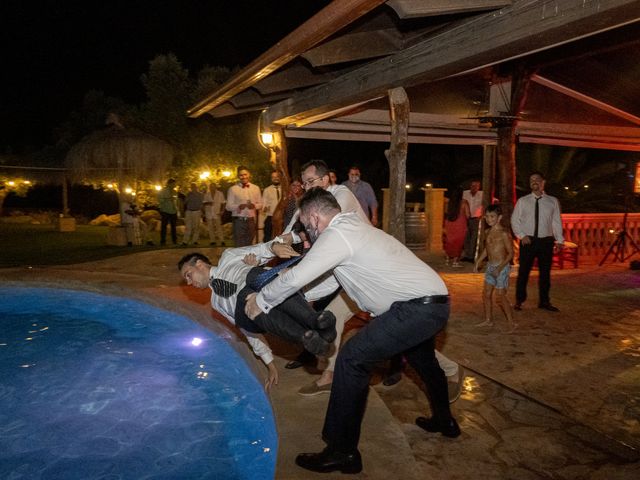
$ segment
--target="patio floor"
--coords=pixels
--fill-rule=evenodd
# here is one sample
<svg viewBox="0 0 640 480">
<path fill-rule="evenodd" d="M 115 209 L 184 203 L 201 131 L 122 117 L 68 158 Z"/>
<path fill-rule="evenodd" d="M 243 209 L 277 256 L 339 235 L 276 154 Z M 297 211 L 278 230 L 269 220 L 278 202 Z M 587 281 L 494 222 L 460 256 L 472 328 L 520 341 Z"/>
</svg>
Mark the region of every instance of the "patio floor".
<svg viewBox="0 0 640 480">
<path fill-rule="evenodd" d="M 529 300 L 515 318 L 520 327 L 512 334 L 501 333 L 502 319 L 496 311 L 496 328 L 473 327 L 482 320 L 481 292 L 482 274 L 471 274 L 471 263 L 455 270 L 445 266 L 439 257 L 421 256 L 443 275 L 452 295 L 453 309 L 447 330 L 440 340 L 442 352 L 465 367 L 467 373 L 462 396 L 452 407 L 463 433 L 455 440 L 424 432 L 413 424 L 415 417 L 428 413 L 427 403 L 411 371 L 394 387 L 373 386 L 364 423 L 361 447 L 365 470 L 354 478 L 378 479 L 399 478 L 461 479 L 482 478 L 543 479 L 640 479 L 640 272 L 629 270 L 628 263 L 552 271 L 552 301 L 561 310 L 558 314 L 537 309 L 536 278 L 530 281 Z M 92 288 L 107 288 L 116 293 L 134 292 L 140 297 L 172 303 L 203 323 L 218 321 L 209 314 L 208 291 L 197 291 L 180 285 L 175 264 L 185 250 L 168 249 L 77 265 L 39 268 L 30 266 L 0 270 L 0 281 L 51 283 L 62 286 L 74 284 Z M 271 396 L 280 436 L 277 479 L 342 478 L 340 474 L 316 475 L 297 468 L 293 461 L 297 452 L 321 450 L 320 432 L 329 395 L 300 397 L 296 390 L 314 377 L 302 369 L 291 371 L 281 367 L 297 350 L 276 340 L 274 346 L 282 380 Z M 220 250 L 204 248 L 199 251 L 215 258 Z"/>
</svg>

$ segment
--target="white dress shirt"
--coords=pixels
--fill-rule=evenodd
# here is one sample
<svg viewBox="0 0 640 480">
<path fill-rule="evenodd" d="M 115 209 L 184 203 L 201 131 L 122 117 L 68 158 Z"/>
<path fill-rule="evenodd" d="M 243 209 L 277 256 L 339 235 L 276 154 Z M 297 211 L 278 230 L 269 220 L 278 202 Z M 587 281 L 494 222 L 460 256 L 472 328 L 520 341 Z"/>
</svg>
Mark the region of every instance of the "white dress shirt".
<svg viewBox="0 0 640 480">
<path fill-rule="evenodd" d="M 226 209 L 231 212 L 232 216 L 236 217 L 256 217 L 256 212 L 263 208 L 262 199 L 260 188 L 256 185 L 249 183 L 247 188 L 243 188 L 242 183 L 238 183 L 229 188 L 227 195 Z M 248 203 L 249 201 L 255 205 L 255 209 L 251 209 L 245 208 L 241 210 L 239 209 L 239 205 Z"/>
<path fill-rule="evenodd" d="M 462 198 L 469 203 L 470 211 L 471 218 L 482 217 L 483 211 L 482 201 L 483 195 L 482 191 L 477 191 L 475 195 L 472 195 L 470 190 L 464 190 Z"/>
<path fill-rule="evenodd" d="M 560 206 L 558 200 L 554 197 L 543 193 L 539 201 L 539 211 L 538 238 L 554 236 L 556 243 L 564 243 Z M 511 220 L 512 228 L 515 235 L 520 239 L 526 236 L 533 236 L 535 227 L 535 212 L 536 196 L 532 193 L 519 199 L 515 205 Z"/>
<path fill-rule="evenodd" d="M 332 269 L 334 277 L 344 289 L 349 297 L 355 301 L 360 309 L 378 315 L 388 311 L 393 302 L 409 300 L 429 295 L 444 295 L 448 293 L 445 284 L 435 271 L 420 260 L 398 240 L 364 221 L 356 213 L 340 213 L 334 217 L 302 260 L 294 267 L 279 276 L 261 290 L 257 297 L 257 302 L 261 309 L 265 312 L 278 305 L 291 295 Z"/>
<path fill-rule="evenodd" d="M 278 204 L 281 197 L 281 186 L 270 185 L 264 189 L 262 195 L 263 205 L 266 210 L 265 212 L 265 216 L 272 216 L 274 211 Z"/>
<path fill-rule="evenodd" d="M 342 185 L 329 185 L 326 190 L 334 196 L 341 209 L 341 213 L 354 213 L 365 223 L 370 224 L 369 218 L 362 208 L 358 200 L 348 187 Z M 304 296 L 307 301 L 315 301 L 325 297 L 333 293 L 340 286 L 330 271 L 307 285 L 304 291 Z M 291 233 L 294 243 L 298 243 L 302 240 L 296 233 L 292 231 L 293 226 L 298 220 L 300 212 L 297 209 L 289 224 L 285 229 L 283 233 Z"/>
<path fill-rule="evenodd" d="M 343 213 L 355 212 L 365 223 L 370 223 L 368 217 L 363 210 L 358 200 L 348 187 L 342 185 L 331 185 L 325 190 L 333 195 L 340 206 L 342 214 Z M 290 233 L 294 225 L 298 220 L 300 211 L 297 209 L 289 224 L 285 229 L 283 233 Z M 295 243 L 299 243 L 300 239 L 296 234 L 292 232 Z"/>
<path fill-rule="evenodd" d="M 247 273 L 253 268 L 242 261 L 245 256 L 250 253 L 255 254 L 260 265 L 274 256 L 269 247 L 271 243 L 262 243 L 260 244 L 237 248 L 229 248 L 224 251 L 217 265 L 212 267 L 210 271 L 210 279 L 217 278 L 237 284 L 236 294 L 226 298 L 220 297 L 212 291 L 211 300 L 212 307 L 235 325 L 234 315 L 237 301 L 237 293 L 245 286 Z M 269 364 L 273 359 L 272 351 L 263 335 L 241 329 L 256 356 L 260 357 L 265 364 Z"/>
<path fill-rule="evenodd" d="M 210 191 L 206 192 L 204 197 L 205 209 L 205 217 L 208 219 L 216 218 L 220 216 L 221 208 L 225 201 L 224 196 L 220 190 L 216 190 L 213 196 Z"/>
</svg>

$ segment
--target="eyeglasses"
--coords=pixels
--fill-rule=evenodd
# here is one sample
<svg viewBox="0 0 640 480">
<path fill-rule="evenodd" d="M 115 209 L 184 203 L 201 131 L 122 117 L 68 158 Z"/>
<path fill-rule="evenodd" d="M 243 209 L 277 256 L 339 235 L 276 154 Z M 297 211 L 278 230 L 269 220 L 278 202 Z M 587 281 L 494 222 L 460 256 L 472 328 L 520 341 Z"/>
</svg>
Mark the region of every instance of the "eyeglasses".
<svg viewBox="0 0 640 480">
<path fill-rule="evenodd" d="M 318 177 L 311 179 L 308 180 L 303 182 L 302 185 L 305 189 L 309 187 L 314 183 L 319 180 L 323 178 L 323 176 L 318 176 Z"/>
</svg>

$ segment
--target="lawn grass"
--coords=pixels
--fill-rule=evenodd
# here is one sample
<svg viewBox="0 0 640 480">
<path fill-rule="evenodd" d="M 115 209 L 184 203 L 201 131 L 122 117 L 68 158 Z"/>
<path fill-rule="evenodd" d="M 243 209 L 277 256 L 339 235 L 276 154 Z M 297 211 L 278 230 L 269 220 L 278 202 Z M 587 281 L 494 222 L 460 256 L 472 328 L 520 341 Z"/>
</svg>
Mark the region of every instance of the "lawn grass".
<svg viewBox="0 0 640 480">
<path fill-rule="evenodd" d="M 78 225 L 75 232 L 59 232 L 54 225 L 4 224 L 0 225 L 0 267 L 55 265 L 71 264 L 103 259 L 133 253 L 158 249 L 158 246 L 140 246 L 128 247 L 107 245 L 107 233 L 108 227 L 100 226 Z M 157 243 L 158 239 L 151 237 Z"/>
</svg>

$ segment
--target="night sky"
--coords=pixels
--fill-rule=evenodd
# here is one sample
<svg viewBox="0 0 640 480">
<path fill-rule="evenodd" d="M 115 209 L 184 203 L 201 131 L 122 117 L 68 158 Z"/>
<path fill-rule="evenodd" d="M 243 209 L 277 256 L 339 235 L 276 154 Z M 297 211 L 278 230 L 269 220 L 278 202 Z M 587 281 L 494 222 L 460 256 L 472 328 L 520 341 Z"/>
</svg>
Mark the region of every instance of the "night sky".
<svg viewBox="0 0 640 480">
<path fill-rule="evenodd" d="M 245 0 L 112 0 L 108 1 L 50 0 L 1 0 L 0 15 L 2 30 L 2 99 L 0 105 L 1 151 L 19 152 L 30 146 L 37 148 L 51 141 L 52 129 L 80 105 L 84 94 L 90 90 L 98 90 L 131 103 L 137 103 L 144 99 L 140 76 L 148 70 L 148 62 L 157 54 L 174 53 L 186 68 L 195 73 L 205 65 L 234 67 L 246 65 L 329 3 L 325 0 L 279 0 L 268 2 Z"/>
</svg>

